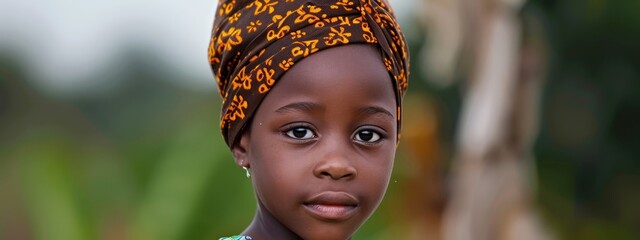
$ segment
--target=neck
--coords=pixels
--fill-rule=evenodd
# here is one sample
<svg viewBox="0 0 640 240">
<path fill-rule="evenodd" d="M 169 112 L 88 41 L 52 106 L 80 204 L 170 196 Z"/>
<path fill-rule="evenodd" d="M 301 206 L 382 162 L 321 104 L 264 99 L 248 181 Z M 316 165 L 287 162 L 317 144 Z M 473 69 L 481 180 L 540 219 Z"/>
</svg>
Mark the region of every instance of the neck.
<svg viewBox="0 0 640 240">
<path fill-rule="evenodd" d="M 242 235 L 250 236 L 254 239 L 259 240 L 281 239 L 284 240 L 296 240 L 303 239 L 289 229 L 273 216 L 262 204 L 258 199 L 258 206 L 254 218 L 249 226 L 243 231 Z"/>
</svg>

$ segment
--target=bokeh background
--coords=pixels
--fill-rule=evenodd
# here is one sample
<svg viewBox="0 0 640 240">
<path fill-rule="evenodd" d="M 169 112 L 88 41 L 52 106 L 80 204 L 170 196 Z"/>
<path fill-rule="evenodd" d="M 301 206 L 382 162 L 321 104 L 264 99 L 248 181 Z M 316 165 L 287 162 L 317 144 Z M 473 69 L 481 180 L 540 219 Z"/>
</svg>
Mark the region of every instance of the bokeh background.
<svg viewBox="0 0 640 240">
<path fill-rule="evenodd" d="M 207 62 L 206 53 L 216 1 L 84 1 L 4 0 L 0 5 L 0 239 L 14 240 L 149 239 L 159 240 L 208 239 L 239 233 L 251 219 L 256 206 L 251 187 L 243 171 L 235 166 L 218 130 L 220 98 Z M 532 206 L 549 235 L 558 239 L 638 239 L 640 235 L 640 50 L 640 0 L 530 0 L 517 9 L 516 15 L 523 27 L 524 39 L 532 35 L 543 53 L 545 67 L 537 118 L 539 127 L 534 142 L 530 167 Z M 429 54 L 440 50 L 428 48 L 439 36 L 424 19 L 438 14 L 438 1 L 391 0 L 411 47 L 412 76 L 405 106 L 405 137 L 400 146 L 393 176 L 384 203 L 356 235 L 355 239 L 441 239 L 440 230 L 451 194 L 452 170 L 458 151 L 457 139 L 464 96 L 471 74 L 429 72 Z"/>
</svg>

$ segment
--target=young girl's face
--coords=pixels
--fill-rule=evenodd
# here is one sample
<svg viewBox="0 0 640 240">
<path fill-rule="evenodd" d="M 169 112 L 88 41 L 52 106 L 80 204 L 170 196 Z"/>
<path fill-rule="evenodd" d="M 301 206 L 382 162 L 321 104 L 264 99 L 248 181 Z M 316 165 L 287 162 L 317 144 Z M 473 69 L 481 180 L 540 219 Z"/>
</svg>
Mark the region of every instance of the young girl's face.
<svg viewBox="0 0 640 240">
<path fill-rule="evenodd" d="M 279 81 L 262 102 L 253 119 L 250 126 L 233 149 L 237 162 L 248 164 L 252 172 L 252 178 L 259 206 L 254 225 L 261 226 L 248 230 L 248 234 L 267 236 L 279 235 L 279 239 L 298 237 L 305 239 L 348 239 L 378 206 L 385 193 L 392 170 L 396 146 L 397 122 L 396 102 L 392 82 L 377 49 L 368 45 L 347 45 L 321 51 L 295 64 Z"/>
</svg>

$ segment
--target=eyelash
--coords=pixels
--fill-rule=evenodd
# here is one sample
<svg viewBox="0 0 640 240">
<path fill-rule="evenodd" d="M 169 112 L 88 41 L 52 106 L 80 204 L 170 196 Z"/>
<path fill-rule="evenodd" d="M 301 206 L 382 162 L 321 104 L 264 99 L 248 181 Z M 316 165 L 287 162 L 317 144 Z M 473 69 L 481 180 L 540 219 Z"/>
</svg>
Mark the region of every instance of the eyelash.
<svg viewBox="0 0 640 240">
<path fill-rule="evenodd" d="M 294 140 L 301 141 L 308 141 L 312 140 L 318 136 L 311 126 L 310 124 L 304 123 L 298 123 L 290 126 L 286 128 L 281 132 L 284 136 Z M 296 130 L 300 130 L 300 129 L 304 130 L 308 130 L 307 131 L 303 137 L 307 137 L 307 138 L 306 139 L 302 139 L 302 137 L 298 138 L 294 135 L 293 131 Z M 310 132 L 312 136 L 308 137 L 307 136 Z"/>
<path fill-rule="evenodd" d="M 381 131 L 370 127 L 366 127 L 364 128 L 358 129 L 354 134 L 352 138 L 352 140 L 353 140 L 359 143 L 369 145 L 374 145 L 379 143 L 383 140 L 386 139 L 386 135 Z M 373 134 L 372 139 L 376 138 L 378 138 L 371 142 L 364 140 L 358 140 L 357 138 L 362 137 L 358 135 L 366 131 L 370 132 Z"/>
<path fill-rule="evenodd" d="M 286 128 L 281 132 L 284 136 L 297 141 L 310 141 L 318 137 L 318 135 L 311 125 L 306 123 L 298 123 Z M 369 127 L 357 129 L 356 131 L 351 139 L 359 143 L 369 145 L 373 145 L 379 143 L 387 137 L 382 131 Z M 362 139 L 361 133 L 368 132 L 372 133 L 371 139 L 376 139 L 371 142 Z M 303 136 L 297 137 L 293 131 L 297 130 L 304 130 L 306 131 Z M 311 134 L 311 136 L 307 135 Z"/>
</svg>

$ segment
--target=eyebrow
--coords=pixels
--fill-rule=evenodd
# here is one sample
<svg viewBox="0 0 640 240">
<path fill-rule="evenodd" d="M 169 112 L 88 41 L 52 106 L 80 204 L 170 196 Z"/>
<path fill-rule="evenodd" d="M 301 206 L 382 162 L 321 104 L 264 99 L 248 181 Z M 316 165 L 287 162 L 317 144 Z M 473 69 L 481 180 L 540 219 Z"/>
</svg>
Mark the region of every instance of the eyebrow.
<svg viewBox="0 0 640 240">
<path fill-rule="evenodd" d="M 310 112 L 320 110 L 325 110 L 321 105 L 311 102 L 295 102 L 290 104 L 289 104 L 279 108 L 274 112 L 280 113 L 284 113 L 297 111 L 304 112 Z M 370 106 L 368 107 L 363 107 L 357 110 L 357 113 L 361 115 L 368 115 L 383 114 L 391 119 L 395 119 L 391 113 L 387 110 L 381 107 L 377 106 Z"/>
<path fill-rule="evenodd" d="M 367 115 L 382 114 L 392 119 L 395 119 L 391 113 L 387 110 L 381 107 L 377 106 L 370 106 L 368 107 L 364 107 L 359 109 L 358 112 L 360 114 Z"/>
<path fill-rule="evenodd" d="M 324 108 L 318 104 L 310 102 L 296 102 L 289 104 L 279 108 L 274 112 L 281 113 L 285 113 L 295 111 L 307 112 L 311 112 L 317 110 L 323 110 Z"/>
</svg>

